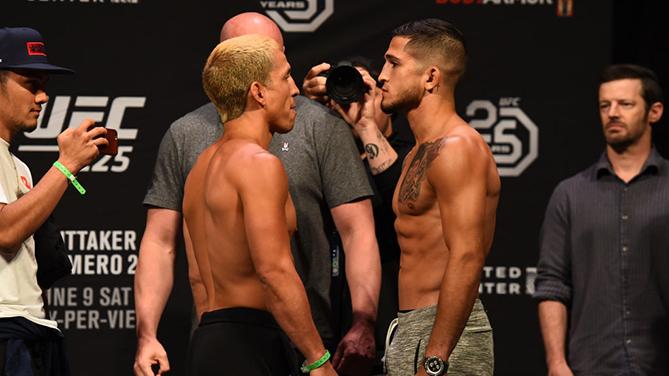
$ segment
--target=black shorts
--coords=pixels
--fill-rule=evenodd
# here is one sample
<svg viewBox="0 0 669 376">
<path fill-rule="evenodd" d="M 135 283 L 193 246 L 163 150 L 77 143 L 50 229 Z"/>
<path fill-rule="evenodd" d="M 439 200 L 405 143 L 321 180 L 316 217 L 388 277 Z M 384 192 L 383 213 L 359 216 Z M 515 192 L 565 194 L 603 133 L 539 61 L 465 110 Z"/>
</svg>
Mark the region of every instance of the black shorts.
<svg viewBox="0 0 669 376">
<path fill-rule="evenodd" d="M 199 327 L 195 330 L 190 343 L 188 358 L 188 375 L 193 376 L 247 375 L 252 376 L 266 376 L 275 375 L 280 376 L 297 375 L 297 359 L 290 343 L 285 335 L 269 312 L 250 308 L 239 307 L 222 309 L 203 314 Z"/>
</svg>

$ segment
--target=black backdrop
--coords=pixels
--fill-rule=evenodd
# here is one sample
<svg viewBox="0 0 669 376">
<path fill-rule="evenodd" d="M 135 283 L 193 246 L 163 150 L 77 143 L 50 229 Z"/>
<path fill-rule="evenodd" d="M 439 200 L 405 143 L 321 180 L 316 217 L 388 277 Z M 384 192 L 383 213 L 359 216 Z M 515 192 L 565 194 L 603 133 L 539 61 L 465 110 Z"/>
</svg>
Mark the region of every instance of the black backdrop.
<svg viewBox="0 0 669 376">
<path fill-rule="evenodd" d="M 75 265 L 75 274 L 49 292 L 50 311 L 66 334 L 74 375 L 130 375 L 135 348 L 135 325 L 132 280 L 146 214 L 141 202 L 149 181 L 159 141 L 172 121 L 207 101 L 200 84 L 200 73 L 204 60 L 217 41 L 220 27 L 227 18 L 241 11 L 263 11 L 284 23 L 287 54 L 298 84 L 310 66 L 323 61 L 334 61 L 351 54 L 365 54 L 380 65 L 392 28 L 408 20 L 437 16 L 456 23 L 467 36 L 470 55 L 469 68 L 458 90 L 458 111 L 485 135 L 494 150 L 503 179 L 496 238 L 482 278 L 481 295 L 495 330 L 496 375 L 531 375 L 546 374 L 534 301 L 530 300 L 537 257 L 537 235 L 549 195 L 557 182 L 590 164 L 603 149 L 596 107 L 597 77 L 602 67 L 613 61 L 637 61 L 652 65 L 668 61 L 653 57 L 657 43 L 638 44 L 660 30 L 645 23 L 649 18 L 659 23 L 658 12 L 650 5 L 637 1 L 572 0 L 573 14 L 566 13 L 568 0 L 461 0 L 368 1 L 328 0 L 277 1 L 241 0 L 211 1 L 90 0 L 2 0 L 0 26 L 30 26 L 39 29 L 45 37 L 51 61 L 78 70 L 75 77 L 53 77 L 49 85 L 50 99 L 37 132 L 16 141 L 22 145 L 16 152 L 31 168 L 38 179 L 57 157 L 55 135 L 70 124 L 91 116 L 120 131 L 121 154 L 114 159 L 98 161 L 79 178 L 88 191 L 84 198 L 69 189 L 55 213 Z M 192 312 L 183 254 L 178 255 L 176 283 L 159 331 L 176 375 L 182 375 Z M 304 20 L 289 11 L 309 12 Z M 636 28 L 628 19 L 636 17 Z"/>
<path fill-rule="evenodd" d="M 663 2 L 652 0 L 614 0 L 613 25 L 613 45 L 612 58 L 614 63 L 634 63 L 643 65 L 652 69 L 659 75 L 665 96 L 665 103 L 669 92 L 669 30 L 665 25 L 666 21 L 662 6 Z M 653 133 L 654 141 L 659 151 L 665 158 L 669 158 L 669 113 L 665 112 L 665 116 L 654 126 Z"/>
</svg>

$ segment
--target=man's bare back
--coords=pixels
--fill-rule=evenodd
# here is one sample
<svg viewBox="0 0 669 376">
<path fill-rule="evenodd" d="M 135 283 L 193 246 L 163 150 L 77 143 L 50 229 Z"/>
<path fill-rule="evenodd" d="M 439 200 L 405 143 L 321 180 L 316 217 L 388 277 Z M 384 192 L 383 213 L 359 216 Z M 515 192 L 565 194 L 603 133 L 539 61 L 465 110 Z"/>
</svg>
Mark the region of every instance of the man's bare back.
<svg viewBox="0 0 669 376">
<path fill-rule="evenodd" d="M 486 256 L 490 248 L 495 226 L 495 215 L 500 189 L 500 183 L 494 159 L 487 146 L 478 133 L 461 120 L 458 125 L 434 140 L 416 145 L 406 158 L 399 184 L 395 192 L 393 206 L 397 216 L 395 225 L 401 250 L 401 266 L 399 278 L 400 309 L 404 310 L 436 305 L 447 264 L 449 249 L 447 245 L 449 233 L 471 230 L 461 225 L 451 229 L 449 218 L 456 215 L 473 216 L 470 222 L 483 218 L 483 239 L 475 239 L 481 242 Z M 447 197 L 440 199 L 439 192 L 457 192 L 466 184 L 472 184 L 471 192 L 461 192 L 459 197 Z M 464 176 L 446 176 L 448 172 L 453 170 L 452 165 L 466 163 L 468 167 L 457 167 L 468 173 Z M 485 189 L 485 201 L 473 202 L 466 196 L 479 194 Z M 463 162 L 470 157 L 466 154 L 473 154 L 474 161 Z M 457 211 L 468 210 L 464 214 Z M 470 179 L 479 180 L 472 183 Z"/>
<path fill-rule="evenodd" d="M 200 303 L 197 307 L 198 314 L 223 308 L 240 306 L 267 310 L 262 284 L 256 272 L 249 247 L 246 231 L 244 213 L 239 197 L 246 192 L 240 192 L 240 181 L 249 179 L 249 174 L 256 174 L 263 168 L 262 164 L 277 165 L 278 159 L 256 144 L 243 140 L 228 140 L 222 139 L 205 150 L 198 159 L 186 181 L 183 209 L 185 221 L 184 227 L 191 240 L 185 243 L 192 246 L 188 253 L 193 255 L 206 291 L 206 302 Z M 285 221 L 288 231 L 285 236 L 287 240 L 296 227 L 295 210 L 285 189 L 282 195 L 285 209 Z M 264 191 L 268 187 L 279 187 L 287 181 L 285 173 L 281 167 L 277 181 L 266 181 L 269 185 L 257 188 Z M 289 248 L 287 253 L 275 257 L 290 257 Z"/>
<path fill-rule="evenodd" d="M 312 319 L 305 290 L 294 266 L 290 246 L 290 234 L 296 227 L 295 211 L 289 196 L 287 177 L 280 160 L 266 151 L 274 132 L 284 133 L 292 129 L 296 114 L 294 97 L 299 93 L 290 74 L 290 66 L 279 45 L 269 38 L 258 35 L 248 35 L 229 39 L 219 44 L 212 52 L 203 71 L 204 90 L 217 108 L 225 127 L 223 136 L 199 156 L 185 183 L 183 204 L 184 234 L 189 262 L 189 272 L 200 323 L 192 337 L 189 352 L 189 374 L 206 376 L 219 374 L 221 366 L 227 373 L 263 376 L 291 373 L 293 360 L 284 333 L 314 368 L 313 375 L 335 375 Z M 246 97 L 239 98 L 240 92 L 246 92 Z"/>
</svg>

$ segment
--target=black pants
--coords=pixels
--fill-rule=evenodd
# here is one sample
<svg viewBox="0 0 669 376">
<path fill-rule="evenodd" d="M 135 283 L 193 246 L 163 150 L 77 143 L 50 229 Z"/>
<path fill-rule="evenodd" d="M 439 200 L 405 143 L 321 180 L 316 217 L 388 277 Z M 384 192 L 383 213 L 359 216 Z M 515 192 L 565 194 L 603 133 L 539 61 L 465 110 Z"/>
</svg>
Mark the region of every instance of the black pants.
<svg viewBox="0 0 669 376">
<path fill-rule="evenodd" d="M 195 376 L 244 375 L 255 376 L 268 376 L 275 375 L 279 376 L 296 375 L 296 358 L 288 340 L 269 312 L 248 308 L 239 308 L 223 309 L 205 313 L 192 337 L 188 357 L 188 375 Z"/>
<path fill-rule="evenodd" d="M 0 339 L 0 376 L 6 376 L 5 369 L 6 350 L 7 346 L 7 340 L 3 339 Z M 38 376 L 42 375 L 42 371 L 40 366 L 39 368 L 35 361 L 34 356 L 32 359 L 32 365 L 33 375 Z"/>
<path fill-rule="evenodd" d="M 0 339 L 0 376 L 5 376 L 4 368 L 5 362 L 6 344 L 6 340 Z"/>
</svg>

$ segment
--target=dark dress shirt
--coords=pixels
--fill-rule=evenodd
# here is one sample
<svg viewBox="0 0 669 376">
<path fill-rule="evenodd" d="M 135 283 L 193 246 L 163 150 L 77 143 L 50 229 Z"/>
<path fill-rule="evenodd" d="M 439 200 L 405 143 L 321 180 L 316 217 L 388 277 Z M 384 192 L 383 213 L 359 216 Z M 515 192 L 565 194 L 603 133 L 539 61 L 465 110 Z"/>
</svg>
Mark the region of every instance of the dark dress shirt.
<svg viewBox="0 0 669 376">
<path fill-rule="evenodd" d="M 547 208 L 540 236 L 540 256 L 534 297 L 539 300 L 552 300 L 562 302 L 568 310 L 567 360 L 575 375 L 669 375 L 669 348 L 667 286 L 669 239 L 669 163 L 653 149 L 641 172 L 627 184 L 618 178 L 604 153 L 598 162 L 576 175 L 561 182 L 554 191 Z"/>
</svg>

